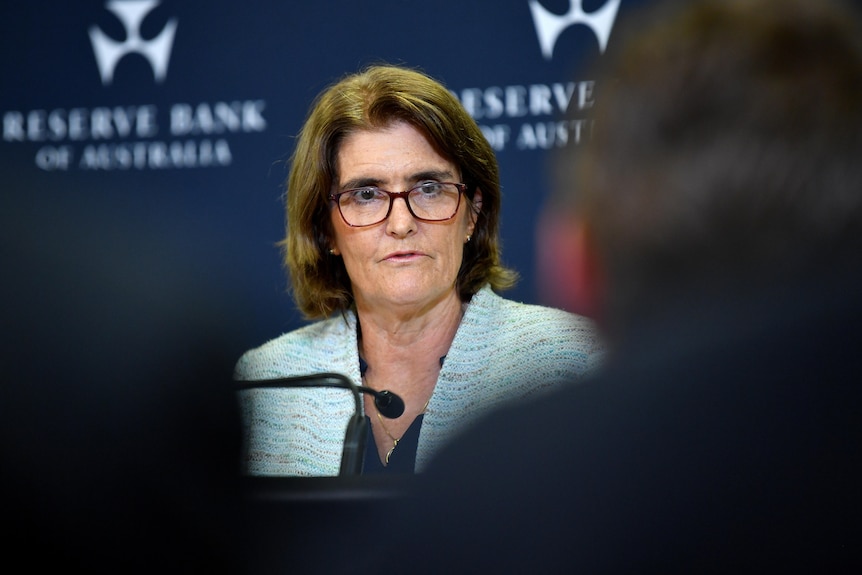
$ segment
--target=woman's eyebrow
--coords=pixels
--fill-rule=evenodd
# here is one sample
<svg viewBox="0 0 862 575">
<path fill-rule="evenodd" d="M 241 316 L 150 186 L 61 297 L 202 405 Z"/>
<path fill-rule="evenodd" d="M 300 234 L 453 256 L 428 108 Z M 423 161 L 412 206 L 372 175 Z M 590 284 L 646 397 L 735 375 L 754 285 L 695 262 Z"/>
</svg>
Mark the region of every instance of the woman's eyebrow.
<svg viewBox="0 0 862 575">
<path fill-rule="evenodd" d="M 411 178 L 411 181 L 416 182 L 424 180 L 449 181 L 453 180 L 454 174 L 448 170 L 425 170 L 414 174 Z"/>
<path fill-rule="evenodd" d="M 356 188 L 371 187 L 380 187 L 382 180 L 370 177 L 360 177 L 349 180 L 340 186 L 338 187 L 342 191 Z"/>
<path fill-rule="evenodd" d="M 449 170 L 441 170 L 431 169 L 417 172 L 408 177 L 408 181 L 413 183 L 427 180 L 444 181 L 452 181 L 455 175 Z M 372 177 L 359 177 L 348 180 L 338 187 L 340 191 L 366 187 L 373 187 L 384 188 L 384 180 Z M 402 190 L 387 190 L 393 192 Z"/>
</svg>

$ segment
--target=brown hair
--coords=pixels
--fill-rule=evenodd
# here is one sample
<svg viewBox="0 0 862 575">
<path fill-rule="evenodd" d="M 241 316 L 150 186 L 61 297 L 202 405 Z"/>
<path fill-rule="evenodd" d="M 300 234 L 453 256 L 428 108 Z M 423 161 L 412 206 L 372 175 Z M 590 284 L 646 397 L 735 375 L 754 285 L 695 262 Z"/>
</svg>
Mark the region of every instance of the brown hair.
<svg viewBox="0 0 862 575">
<path fill-rule="evenodd" d="M 329 317 L 333 312 L 346 310 L 354 305 L 351 284 L 342 260 L 328 253 L 332 234 L 328 196 L 337 177 L 336 172 L 338 148 L 346 135 L 358 131 L 385 127 L 395 121 L 406 121 L 426 135 L 442 155 L 457 165 L 468 188 L 466 195 L 472 210 L 475 189 L 481 190 L 482 200 L 471 241 L 465 244 L 463 261 L 455 282 L 462 301 L 468 301 L 485 283 L 498 290 L 513 286 L 518 275 L 501 264 L 498 234 L 500 206 L 499 172 L 495 154 L 476 123 L 451 93 L 441 84 L 423 73 L 397 66 L 376 65 L 341 79 L 318 95 L 299 135 L 286 185 L 286 238 L 280 242 L 298 308 L 307 319 Z"/>
</svg>

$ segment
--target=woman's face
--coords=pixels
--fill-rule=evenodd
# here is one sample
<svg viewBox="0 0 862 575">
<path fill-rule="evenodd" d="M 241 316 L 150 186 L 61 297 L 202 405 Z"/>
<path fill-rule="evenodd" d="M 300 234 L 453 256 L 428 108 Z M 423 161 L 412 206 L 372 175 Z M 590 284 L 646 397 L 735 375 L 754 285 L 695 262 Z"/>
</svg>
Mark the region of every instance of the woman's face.
<svg viewBox="0 0 862 575">
<path fill-rule="evenodd" d="M 390 309 L 394 306 L 429 308 L 447 297 L 457 296 L 454 283 L 462 261 L 464 242 L 473 231 L 475 220 L 467 199 L 462 197 L 456 216 L 448 221 L 426 222 L 415 219 L 409 211 L 403 198 L 396 198 L 393 203 L 389 217 L 379 224 L 358 228 L 347 226 L 334 203 L 330 212 L 334 234 L 332 249 L 336 255 L 341 255 L 352 284 L 353 294 L 360 309 Z M 338 150 L 336 192 L 363 186 L 376 186 L 389 192 L 400 192 L 429 181 L 460 182 L 461 173 L 454 164 L 441 156 L 422 133 L 408 123 L 398 121 L 381 130 L 354 132 L 343 140 Z M 481 206 L 481 193 L 477 189 L 473 202 Z"/>
</svg>

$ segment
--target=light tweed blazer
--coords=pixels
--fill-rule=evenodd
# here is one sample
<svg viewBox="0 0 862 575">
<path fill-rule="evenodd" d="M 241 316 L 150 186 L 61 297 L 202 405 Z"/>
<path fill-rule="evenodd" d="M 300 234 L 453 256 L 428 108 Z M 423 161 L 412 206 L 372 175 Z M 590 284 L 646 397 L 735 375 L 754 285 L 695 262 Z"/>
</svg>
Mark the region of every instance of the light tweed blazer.
<svg viewBox="0 0 862 575">
<path fill-rule="evenodd" d="M 603 353 L 592 323 L 585 318 L 552 308 L 518 303 L 500 297 L 487 286 L 473 296 L 449 350 L 422 423 L 416 459 L 416 471 L 421 471 L 441 446 L 486 411 L 507 402 L 565 383 L 572 383 L 597 364 Z M 347 422 L 356 409 L 352 393 L 341 389 L 315 388 L 311 389 L 254 389 L 239 391 L 244 432 L 245 472 L 251 475 L 280 476 L 338 476 Z M 256 380 L 328 372 L 342 373 L 361 385 L 355 313 L 350 312 L 294 330 L 245 353 L 236 364 L 235 380 Z"/>
</svg>

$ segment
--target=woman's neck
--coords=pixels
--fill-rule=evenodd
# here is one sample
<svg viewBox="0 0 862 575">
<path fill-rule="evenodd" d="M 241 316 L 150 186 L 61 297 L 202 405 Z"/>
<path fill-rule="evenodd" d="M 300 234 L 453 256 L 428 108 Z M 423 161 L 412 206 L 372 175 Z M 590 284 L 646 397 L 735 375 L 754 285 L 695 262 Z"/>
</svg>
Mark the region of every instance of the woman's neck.
<svg viewBox="0 0 862 575">
<path fill-rule="evenodd" d="M 388 390 L 400 396 L 405 404 L 405 411 L 400 417 L 384 422 L 369 395 L 365 397 L 365 411 L 371 419 L 373 437 L 381 461 L 385 463 L 413 421 L 426 410 L 437 381 L 441 367 L 441 358 L 446 355 L 458 329 L 463 313 L 463 305 L 453 291 L 453 297 L 446 299 L 422 314 L 400 315 L 363 310 L 358 306 L 358 315 L 360 327 L 359 352 L 367 365 L 363 378 L 363 384 L 377 390 Z"/>
<path fill-rule="evenodd" d="M 454 291 L 451 296 L 421 313 L 407 314 L 394 314 L 389 310 L 380 310 L 357 309 L 361 332 L 359 351 L 368 366 L 366 384 L 377 389 L 388 389 L 403 396 L 406 402 L 411 396 L 430 395 L 440 369 L 440 358 L 446 355 L 458 329 L 462 315 L 462 303 Z"/>
</svg>

